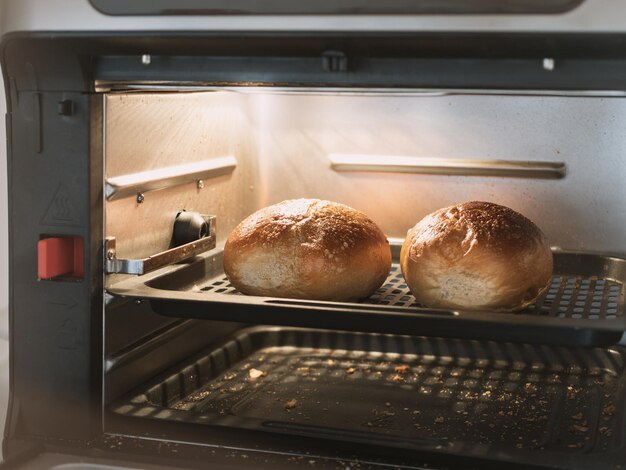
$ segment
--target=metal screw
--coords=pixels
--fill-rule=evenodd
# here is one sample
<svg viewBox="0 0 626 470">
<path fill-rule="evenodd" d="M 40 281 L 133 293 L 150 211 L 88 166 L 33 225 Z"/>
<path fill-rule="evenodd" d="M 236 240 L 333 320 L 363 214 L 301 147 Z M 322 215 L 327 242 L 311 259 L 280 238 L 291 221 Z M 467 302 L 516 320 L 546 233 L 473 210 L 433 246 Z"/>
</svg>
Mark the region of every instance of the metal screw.
<svg viewBox="0 0 626 470">
<path fill-rule="evenodd" d="M 544 58 L 543 61 L 543 69 L 549 71 L 550 71 L 554 70 L 555 66 L 555 60 L 552 58 Z"/>
<path fill-rule="evenodd" d="M 107 259 L 111 260 L 115 258 L 115 251 L 113 250 L 107 250 L 106 257 L 107 255 Z"/>
<path fill-rule="evenodd" d="M 136 200 L 138 204 L 144 203 L 145 197 L 142 193 L 138 193 L 136 197 Z"/>
<path fill-rule="evenodd" d="M 197 183 L 197 188 L 199 189 L 203 189 L 204 187 L 204 181 L 202 180 L 198 180 Z"/>
<path fill-rule="evenodd" d="M 151 55 L 147 54 L 143 54 L 141 58 L 141 61 L 143 65 L 150 65 L 151 61 Z"/>
</svg>

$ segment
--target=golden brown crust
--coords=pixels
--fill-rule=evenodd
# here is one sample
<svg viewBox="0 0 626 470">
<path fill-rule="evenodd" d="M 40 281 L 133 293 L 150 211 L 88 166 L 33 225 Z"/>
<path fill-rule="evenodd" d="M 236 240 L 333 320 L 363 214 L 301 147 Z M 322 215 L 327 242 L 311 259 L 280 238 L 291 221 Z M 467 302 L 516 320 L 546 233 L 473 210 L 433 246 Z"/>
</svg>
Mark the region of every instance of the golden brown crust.
<svg viewBox="0 0 626 470">
<path fill-rule="evenodd" d="M 312 199 L 300 199 L 286 201 L 260 210 L 243 221 L 229 236 L 224 250 L 224 266 L 231 283 L 244 293 L 269 296 L 337 300 L 351 300 L 368 296 L 382 284 L 388 274 L 391 262 L 389 245 L 380 228 L 364 214 L 342 204 Z"/>
<path fill-rule="evenodd" d="M 521 309 L 530 304 L 546 289 L 550 282 L 553 268 L 552 254 L 543 234 L 533 222 L 509 208 L 488 202 L 468 202 L 439 210 L 427 216 L 408 232 L 401 254 L 401 266 L 407 283 L 418 300 L 430 307 L 512 311 Z"/>
</svg>

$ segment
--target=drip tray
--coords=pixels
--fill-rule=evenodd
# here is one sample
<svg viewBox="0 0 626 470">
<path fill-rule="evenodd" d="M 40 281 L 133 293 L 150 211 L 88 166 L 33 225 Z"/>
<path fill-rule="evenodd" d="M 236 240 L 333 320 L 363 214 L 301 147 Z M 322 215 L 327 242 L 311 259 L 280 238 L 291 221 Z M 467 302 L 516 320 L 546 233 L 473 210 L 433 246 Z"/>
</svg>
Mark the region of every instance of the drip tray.
<svg viewBox="0 0 626 470">
<path fill-rule="evenodd" d="M 247 329 L 216 350 L 207 351 L 171 373 L 161 377 L 112 406 L 113 411 L 126 416 L 233 427 L 452 454 L 565 468 L 604 468 L 625 460 L 622 444 L 623 429 L 624 353 L 621 349 L 581 349 L 521 344 L 283 328 L 259 327 Z"/>
</svg>

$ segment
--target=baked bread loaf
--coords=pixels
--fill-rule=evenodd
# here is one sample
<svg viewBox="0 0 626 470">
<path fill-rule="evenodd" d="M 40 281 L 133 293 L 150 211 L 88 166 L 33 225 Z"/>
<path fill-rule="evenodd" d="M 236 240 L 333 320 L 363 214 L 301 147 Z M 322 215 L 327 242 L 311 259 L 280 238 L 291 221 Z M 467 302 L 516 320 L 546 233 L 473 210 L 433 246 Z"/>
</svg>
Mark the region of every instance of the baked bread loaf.
<svg viewBox="0 0 626 470">
<path fill-rule="evenodd" d="M 503 311 L 517 311 L 533 303 L 536 299 L 550 284 L 553 270 L 553 262 L 551 250 L 541 230 L 529 219 L 509 208 L 489 202 L 467 202 L 436 211 L 425 217 L 409 231 L 401 251 L 401 268 L 406 282 L 416 299 L 423 305 L 436 308 Z"/>
<path fill-rule="evenodd" d="M 342 204 L 314 199 L 297 199 L 282 202 L 260 210 L 242 221 L 229 236 L 224 249 L 224 270 L 231 283 L 242 293 L 252 295 L 308 299 L 348 301 L 369 297 L 385 280 L 391 267 L 391 254 L 389 244 L 381 229 L 366 215 Z"/>
</svg>

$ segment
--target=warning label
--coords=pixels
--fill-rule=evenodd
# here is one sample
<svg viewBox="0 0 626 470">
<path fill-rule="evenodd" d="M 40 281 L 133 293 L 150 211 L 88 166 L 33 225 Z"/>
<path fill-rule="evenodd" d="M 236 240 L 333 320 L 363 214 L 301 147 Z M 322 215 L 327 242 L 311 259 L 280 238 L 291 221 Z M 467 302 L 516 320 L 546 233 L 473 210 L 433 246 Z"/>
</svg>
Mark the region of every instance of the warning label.
<svg viewBox="0 0 626 470">
<path fill-rule="evenodd" d="M 47 208 L 41 223 L 47 225 L 55 225 L 70 226 L 79 225 L 76 219 L 76 215 L 69 192 L 64 184 L 59 184 Z"/>
</svg>

